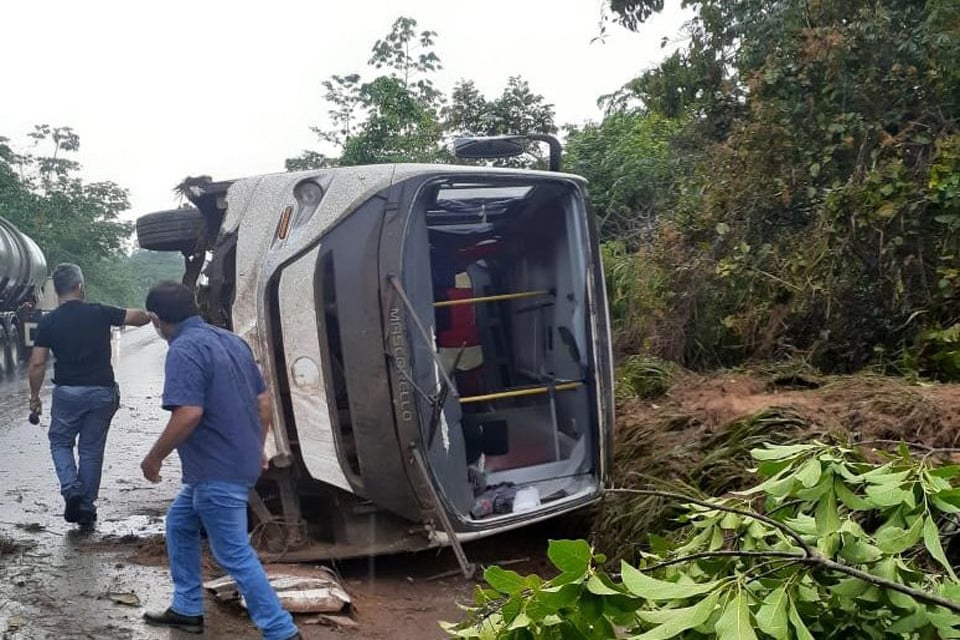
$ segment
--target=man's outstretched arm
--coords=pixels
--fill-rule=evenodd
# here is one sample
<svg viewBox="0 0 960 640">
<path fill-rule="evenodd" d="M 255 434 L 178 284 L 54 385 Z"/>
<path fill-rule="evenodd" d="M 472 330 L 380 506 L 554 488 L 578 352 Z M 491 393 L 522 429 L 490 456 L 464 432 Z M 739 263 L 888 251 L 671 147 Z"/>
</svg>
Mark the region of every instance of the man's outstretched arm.
<svg viewBox="0 0 960 640">
<path fill-rule="evenodd" d="M 28 374 L 30 390 L 30 410 L 39 413 L 40 406 L 40 401 L 39 394 L 42 387 L 46 369 L 46 365 L 49 355 L 49 348 L 34 345 L 31 350 L 31 355 L 28 367 Z"/>
</svg>

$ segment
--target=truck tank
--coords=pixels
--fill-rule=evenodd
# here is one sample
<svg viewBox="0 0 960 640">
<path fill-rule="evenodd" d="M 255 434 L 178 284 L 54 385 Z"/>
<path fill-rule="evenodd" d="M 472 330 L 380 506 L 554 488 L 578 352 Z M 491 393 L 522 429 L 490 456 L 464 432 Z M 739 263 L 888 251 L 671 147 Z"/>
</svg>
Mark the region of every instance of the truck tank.
<svg viewBox="0 0 960 640">
<path fill-rule="evenodd" d="M 36 321 L 33 305 L 41 299 L 43 287 L 48 275 L 46 259 L 40 248 L 33 239 L 22 233 L 14 224 L 0 217 L 0 369 L 8 371 L 13 369 L 18 361 L 26 358 L 27 348 L 31 343 L 27 334 Z"/>
</svg>

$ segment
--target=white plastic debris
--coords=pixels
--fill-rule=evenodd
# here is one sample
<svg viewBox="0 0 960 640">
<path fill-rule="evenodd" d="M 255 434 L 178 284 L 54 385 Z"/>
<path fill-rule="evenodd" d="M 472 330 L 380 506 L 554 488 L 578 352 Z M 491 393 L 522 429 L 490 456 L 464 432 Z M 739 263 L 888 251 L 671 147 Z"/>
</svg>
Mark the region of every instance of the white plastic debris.
<svg viewBox="0 0 960 640">
<path fill-rule="evenodd" d="M 520 513 L 534 509 L 540 506 L 540 495 L 537 487 L 526 487 L 517 491 L 513 503 L 513 513 Z"/>
<path fill-rule="evenodd" d="M 322 567 L 316 576 L 273 575 L 268 574 L 269 581 L 284 608 L 291 613 L 339 613 L 349 610 L 352 600 L 339 583 L 331 570 Z M 236 582 L 228 576 L 205 582 L 203 587 L 211 592 L 216 599 L 227 602 L 239 599 L 242 606 L 247 606 L 240 594 Z"/>
</svg>

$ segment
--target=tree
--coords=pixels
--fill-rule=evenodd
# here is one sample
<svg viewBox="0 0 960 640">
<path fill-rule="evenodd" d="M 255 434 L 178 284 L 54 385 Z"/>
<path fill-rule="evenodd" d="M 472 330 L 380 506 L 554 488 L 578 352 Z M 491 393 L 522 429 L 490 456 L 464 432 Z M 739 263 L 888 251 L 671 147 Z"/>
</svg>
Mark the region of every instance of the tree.
<svg viewBox="0 0 960 640">
<path fill-rule="evenodd" d="M 601 123 L 568 128 L 565 170 L 586 177 L 590 184 L 590 198 L 599 217 L 601 239 L 618 240 L 635 248 L 642 236 L 651 234 L 656 229 L 655 220 L 659 215 L 670 212 L 677 202 L 677 184 L 681 178 L 681 163 L 674 146 L 674 138 L 682 133 L 684 122 L 680 119 L 672 119 L 656 114 L 646 114 L 640 111 L 615 111 Z"/>
<path fill-rule="evenodd" d="M 129 208 L 128 191 L 110 181 L 87 183 L 77 176 L 80 165 L 67 155 L 79 150 L 80 138 L 70 127 L 54 127 L 39 124 L 27 135 L 32 141 L 30 152 L 23 154 L 14 153 L 7 138 L 0 138 L 0 215 L 8 219 L 36 241 L 44 252 L 50 265 L 65 261 L 79 263 L 86 273 L 91 295 L 107 302 L 115 302 L 129 293 L 128 283 L 113 267 L 124 254 L 132 228 L 130 224 L 120 221 L 119 214 Z"/>
<path fill-rule="evenodd" d="M 324 82 L 326 100 L 333 106 L 328 113 L 333 129 L 312 128 L 321 141 L 331 143 L 341 148 L 341 156 L 335 160 L 317 152 L 305 151 L 301 156 L 286 160 L 287 170 L 317 168 L 325 166 L 407 161 L 430 162 L 438 157 L 441 132 L 439 120 L 440 93 L 434 86 L 430 74 L 442 67 L 434 48 L 435 32 L 427 30 L 417 32 L 417 21 L 411 18 L 400 17 L 394 23 L 389 34 L 375 43 L 368 65 L 386 73 L 364 83 L 360 74 L 335 75 Z"/>
<path fill-rule="evenodd" d="M 517 75 L 509 78 L 506 86 L 499 97 L 488 101 L 477 89 L 473 81 L 463 80 L 454 87 L 449 105 L 445 110 L 445 132 L 451 136 L 490 136 L 508 134 L 543 133 L 553 133 L 557 131 L 554 108 L 543 96 L 532 91 L 527 81 Z M 526 156 L 498 160 L 495 164 L 502 166 L 515 166 L 522 167 L 545 166 L 546 160 L 538 142 L 528 143 Z"/>
<path fill-rule="evenodd" d="M 417 31 L 417 21 L 402 16 L 395 21 L 389 34 L 375 43 L 368 66 L 385 73 L 365 82 L 360 74 L 334 75 L 324 81 L 325 97 L 331 108 L 328 112 L 331 128 L 312 127 L 317 139 L 340 148 L 340 157 L 333 158 L 313 150 L 286 161 L 286 169 L 292 170 L 375 163 L 453 161 L 443 144 L 447 138 L 459 135 L 494 135 L 508 133 L 555 133 L 554 110 L 542 95 L 533 93 L 526 80 L 512 76 L 500 96 L 492 101 L 481 95 L 472 81 L 464 80 L 455 86 L 449 99 L 434 84 L 432 74 L 441 68 L 441 60 L 435 51 L 436 31 Z M 527 157 L 498 162 L 510 166 L 531 166 L 544 163 L 539 147 L 532 143 Z"/>
<path fill-rule="evenodd" d="M 695 10 L 687 46 L 653 69 L 627 84 L 612 107 L 623 114 L 626 102 L 638 103 L 640 117 L 659 117 L 686 123 L 671 145 L 681 179 L 656 192 L 655 202 L 674 202 L 657 221 L 654 236 L 637 257 L 665 290 L 680 292 L 657 312 L 676 319 L 673 338 L 648 340 L 660 344 L 685 343 L 681 358 L 692 366 L 741 363 L 744 359 L 799 355 L 827 370 L 851 371 L 879 362 L 946 378 L 956 349 L 949 337 L 960 318 L 960 298 L 954 293 L 960 280 L 960 205 L 955 197 L 960 145 L 960 77 L 950 60 L 960 51 L 960 6 L 951 1 L 865 0 L 837 3 L 804 1 L 700 0 L 685 3 Z M 637 0 L 611 2 L 611 8 L 629 26 L 636 27 L 663 3 Z M 639 169 L 635 182 L 649 184 L 648 169 Z M 693 284 L 693 289 L 681 287 L 678 278 Z"/>
</svg>

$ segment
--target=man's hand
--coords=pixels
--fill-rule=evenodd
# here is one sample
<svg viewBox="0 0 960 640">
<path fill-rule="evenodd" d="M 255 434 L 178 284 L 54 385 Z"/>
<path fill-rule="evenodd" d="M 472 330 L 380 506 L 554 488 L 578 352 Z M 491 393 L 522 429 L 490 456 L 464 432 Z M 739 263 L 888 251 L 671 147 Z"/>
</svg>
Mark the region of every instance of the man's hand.
<svg viewBox="0 0 960 640">
<path fill-rule="evenodd" d="M 42 415 L 42 402 L 38 395 L 31 395 L 29 403 L 30 412 L 37 415 Z"/>
<path fill-rule="evenodd" d="M 162 462 L 163 461 L 149 454 L 141 461 L 141 469 L 144 476 L 147 480 L 153 483 L 158 483 L 162 480 L 160 473 Z"/>
<path fill-rule="evenodd" d="M 146 311 L 141 309 L 125 309 L 125 313 L 123 322 L 123 326 L 143 327 L 151 321 L 150 314 Z"/>
</svg>

